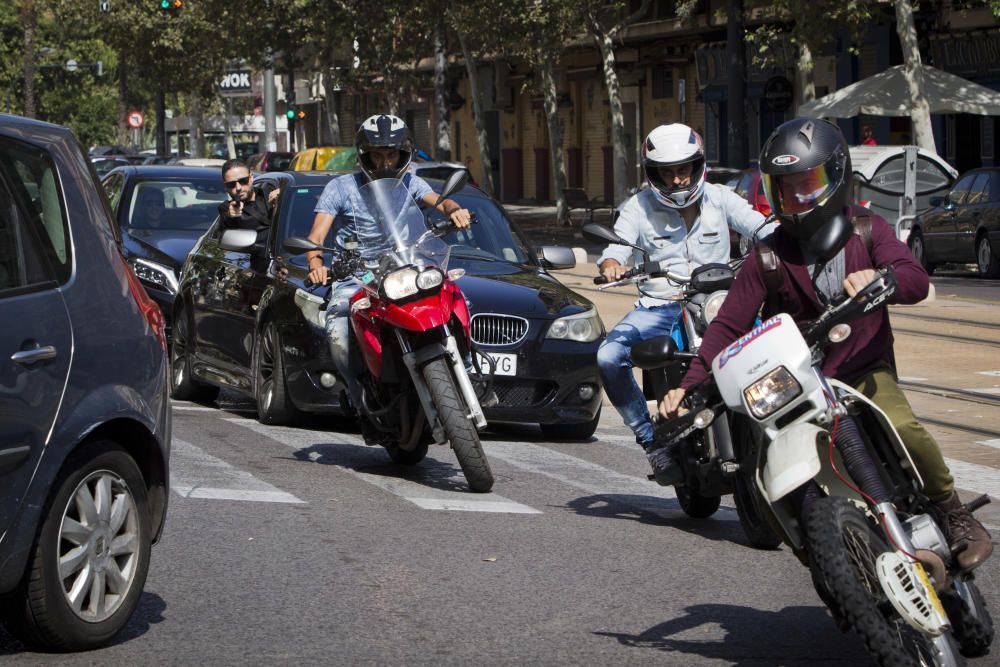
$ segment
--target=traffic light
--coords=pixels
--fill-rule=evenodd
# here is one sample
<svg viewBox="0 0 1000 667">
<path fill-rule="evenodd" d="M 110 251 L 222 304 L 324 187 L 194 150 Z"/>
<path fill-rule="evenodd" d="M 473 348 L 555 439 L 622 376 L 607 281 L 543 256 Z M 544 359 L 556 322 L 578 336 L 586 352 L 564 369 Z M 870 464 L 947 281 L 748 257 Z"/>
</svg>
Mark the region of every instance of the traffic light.
<svg viewBox="0 0 1000 667">
<path fill-rule="evenodd" d="M 162 11 L 173 13 L 183 8 L 184 4 L 184 0 L 159 0 L 159 6 Z"/>
<path fill-rule="evenodd" d="M 307 114 L 305 110 L 292 106 L 288 106 L 286 113 L 286 118 L 291 121 L 298 120 L 304 120 Z"/>
</svg>

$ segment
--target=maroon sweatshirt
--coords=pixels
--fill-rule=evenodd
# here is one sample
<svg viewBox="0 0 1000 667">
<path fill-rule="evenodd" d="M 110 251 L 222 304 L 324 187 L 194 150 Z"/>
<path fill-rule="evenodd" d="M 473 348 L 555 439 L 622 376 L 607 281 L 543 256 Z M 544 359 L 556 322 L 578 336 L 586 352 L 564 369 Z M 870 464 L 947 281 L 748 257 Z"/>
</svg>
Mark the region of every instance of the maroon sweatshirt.
<svg viewBox="0 0 1000 667">
<path fill-rule="evenodd" d="M 691 365 L 680 386 L 686 389 L 706 378 L 716 355 L 752 327 L 759 310 L 765 302 L 767 290 L 758 267 L 755 248 L 740 269 L 723 305 L 704 336 L 698 357 Z M 872 215 L 872 246 L 870 256 L 860 237 L 854 233 L 845 248 L 845 276 L 860 270 L 892 265 L 899 285 L 890 303 L 913 304 L 927 297 L 929 287 L 929 276 L 916 261 L 905 244 L 899 241 L 885 219 Z M 846 341 L 828 346 L 822 370 L 826 376 L 850 383 L 878 367 L 893 363 L 893 338 L 887 309 L 882 308 L 851 322 L 852 332 Z M 788 313 L 798 324 L 815 319 L 824 309 L 814 289 L 797 240 L 784 233 L 780 226 L 774 236 L 775 251 L 781 261 L 783 284 L 779 292 L 780 312 Z M 761 317 L 766 318 L 778 313 L 764 312 Z"/>
</svg>

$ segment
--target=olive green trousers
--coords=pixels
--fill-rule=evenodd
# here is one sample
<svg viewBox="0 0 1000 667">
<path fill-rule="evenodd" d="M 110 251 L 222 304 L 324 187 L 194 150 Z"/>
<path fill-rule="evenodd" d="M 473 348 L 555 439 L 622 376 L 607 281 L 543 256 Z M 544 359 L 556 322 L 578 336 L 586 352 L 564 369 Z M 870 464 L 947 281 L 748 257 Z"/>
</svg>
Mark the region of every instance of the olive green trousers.
<svg viewBox="0 0 1000 667">
<path fill-rule="evenodd" d="M 930 434 L 917 420 L 903 392 L 899 387 L 896 374 L 890 369 L 884 368 L 868 373 L 855 383 L 855 388 L 873 401 L 878 407 L 884 411 L 897 431 L 910 454 L 924 483 L 924 492 L 934 503 L 946 500 L 954 490 L 954 481 L 936 441 Z"/>
</svg>

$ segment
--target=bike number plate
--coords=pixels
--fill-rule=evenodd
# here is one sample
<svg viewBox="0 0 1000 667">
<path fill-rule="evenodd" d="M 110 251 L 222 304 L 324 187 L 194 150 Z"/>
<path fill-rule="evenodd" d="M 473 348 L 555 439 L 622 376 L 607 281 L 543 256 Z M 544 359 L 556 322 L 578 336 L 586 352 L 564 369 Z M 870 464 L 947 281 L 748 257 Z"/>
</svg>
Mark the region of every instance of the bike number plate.
<svg viewBox="0 0 1000 667">
<path fill-rule="evenodd" d="M 496 364 L 494 372 L 496 375 L 515 376 L 517 367 L 517 355 L 509 353 L 489 353 L 488 356 L 492 358 Z M 479 364 L 485 374 L 490 367 L 488 360 L 481 358 L 488 355 L 479 352 Z"/>
</svg>

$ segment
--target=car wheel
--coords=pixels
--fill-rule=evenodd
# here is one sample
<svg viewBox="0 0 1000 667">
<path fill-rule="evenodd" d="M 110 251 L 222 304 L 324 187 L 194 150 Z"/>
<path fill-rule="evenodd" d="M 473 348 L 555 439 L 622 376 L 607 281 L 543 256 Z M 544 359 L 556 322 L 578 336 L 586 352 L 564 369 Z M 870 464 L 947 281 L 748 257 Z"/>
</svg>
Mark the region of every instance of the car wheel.
<svg viewBox="0 0 1000 667">
<path fill-rule="evenodd" d="M 908 241 L 908 245 L 916 261 L 924 268 L 928 275 L 932 275 L 935 269 L 935 265 L 927 261 L 926 254 L 926 247 L 921 233 L 919 229 L 914 229 L 909 236 Z"/>
<path fill-rule="evenodd" d="M 979 271 L 982 276 L 986 278 L 996 278 L 1000 277 L 1000 261 L 994 253 L 988 237 L 984 232 L 977 241 L 976 245 L 977 265 Z"/>
<path fill-rule="evenodd" d="M 190 355 L 191 343 L 193 336 L 192 316 L 190 310 L 180 306 L 175 311 L 172 340 L 170 348 L 170 365 L 171 397 L 177 400 L 181 400 L 201 402 L 212 402 L 217 398 L 220 391 L 219 387 L 203 383 L 195 379 L 191 371 Z"/>
<path fill-rule="evenodd" d="M 269 320 L 258 335 L 255 343 L 254 366 L 254 394 L 257 405 L 258 420 L 263 424 L 280 425 L 288 424 L 294 420 L 298 413 L 288 393 L 285 376 L 284 359 L 281 352 L 280 337 L 274 320 Z"/>
<path fill-rule="evenodd" d="M 33 646 L 58 650 L 87 650 L 103 645 L 124 627 L 138 604 L 148 572 L 151 540 L 151 527 L 145 482 L 135 460 L 114 442 L 104 440 L 85 445 L 68 459 L 53 488 L 40 531 L 30 557 L 29 568 L 19 589 L 11 597 L 17 604 L 4 606 L 7 626 L 19 638 Z"/>
<path fill-rule="evenodd" d="M 540 424 L 541 432 L 548 438 L 554 440 L 585 441 L 589 440 L 593 435 L 599 423 L 601 415 L 600 407 L 597 413 L 593 419 L 589 421 L 575 424 Z"/>
</svg>

